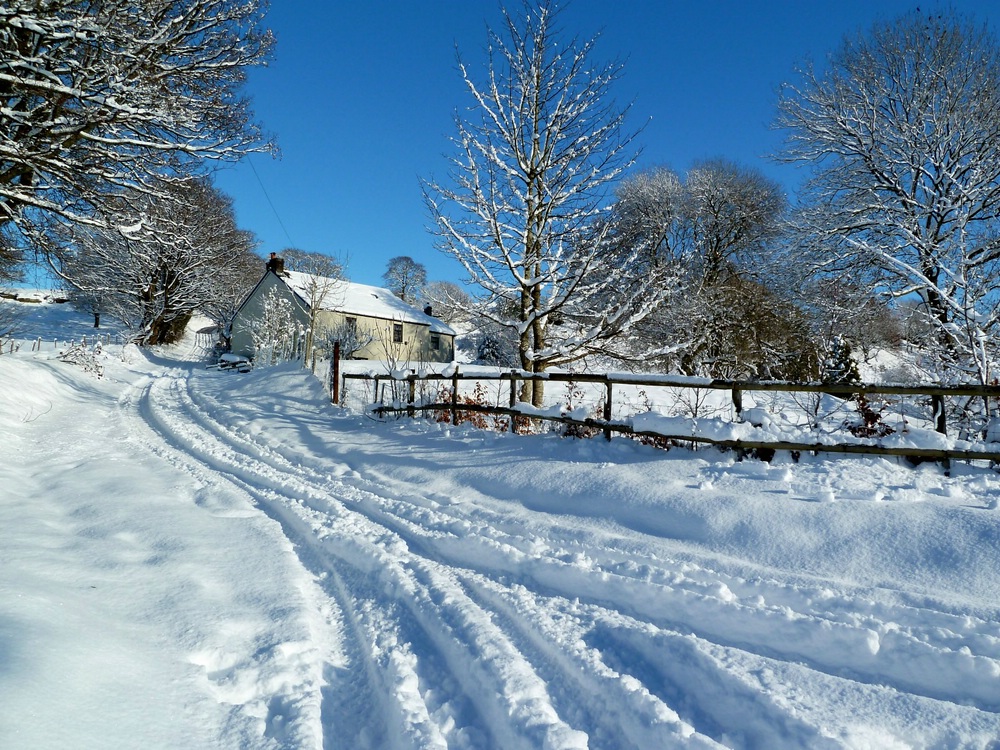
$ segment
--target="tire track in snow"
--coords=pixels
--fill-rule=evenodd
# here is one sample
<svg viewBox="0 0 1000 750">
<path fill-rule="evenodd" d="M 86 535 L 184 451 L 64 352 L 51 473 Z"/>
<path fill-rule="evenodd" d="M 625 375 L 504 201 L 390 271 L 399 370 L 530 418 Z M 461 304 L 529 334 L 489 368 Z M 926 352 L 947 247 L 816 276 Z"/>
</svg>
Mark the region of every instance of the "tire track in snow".
<svg viewBox="0 0 1000 750">
<path fill-rule="evenodd" d="M 704 735 L 726 737 L 725 717 L 668 705 L 678 697 L 657 687 L 654 674 L 632 674 L 612 668 L 628 650 L 651 657 L 670 637 L 608 637 L 621 632 L 596 617 L 582 638 L 592 651 L 603 651 L 607 659 L 582 659 L 588 670 L 580 688 L 572 688 L 580 661 L 538 644 L 551 643 L 558 630 L 546 629 L 536 611 L 519 612 L 481 595 L 470 584 L 470 574 L 506 593 L 512 579 L 568 608 L 575 597 L 589 607 L 610 606 L 609 612 L 636 617 L 654 632 L 670 629 L 688 647 L 683 679 L 725 686 L 739 681 L 724 674 L 732 661 L 704 658 L 709 648 L 744 649 L 748 658 L 775 659 L 823 670 L 809 652 L 841 654 L 868 641 L 881 622 L 890 632 L 894 617 L 905 624 L 910 609 L 875 602 L 890 618 L 869 620 L 863 627 L 810 612 L 818 593 L 792 586 L 738 579 L 702 567 L 692 572 L 690 563 L 616 550 L 601 540 L 614 538 L 604 530 L 585 528 L 545 535 L 542 523 L 496 513 L 468 519 L 462 506 L 445 506 L 411 488 L 405 495 L 393 486 L 332 476 L 287 456 L 263 436 L 251 439 L 214 420 L 212 404 L 181 373 L 149 398 L 153 428 L 175 436 L 182 448 L 202 440 L 215 446 L 197 459 L 253 489 L 271 488 L 275 495 L 257 500 L 286 526 L 291 516 L 310 520 L 285 531 L 301 551 L 313 547 L 317 558 L 340 571 L 347 592 L 368 591 L 369 614 L 402 606 L 410 615 L 384 614 L 383 624 L 364 623 L 383 645 L 372 669 L 389 677 L 376 690 L 392 696 L 396 727 L 387 734 L 388 747 L 411 743 L 432 748 L 447 732 L 435 702 L 427 698 L 435 673 L 472 674 L 470 655 L 480 645 L 505 644 L 499 661 L 519 663 L 549 695 L 526 714 L 537 717 L 545 706 L 569 725 L 589 730 L 596 739 L 616 730 L 614 716 L 645 690 L 650 711 L 683 712 L 692 734 L 669 732 L 679 745 L 712 742 Z M 510 739 L 509 746 L 537 746 L 537 736 L 510 730 L 511 718 L 493 710 L 497 700 L 472 679 L 455 690 L 475 697 L 477 719 L 489 736 Z M 869 662 L 857 676 L 839 664 L 828 670 L 849 684 L 852 679 L 906 687 L 905 661 L 915 646 L 904 640 L 897 649 L 895 668 L 905 680 L 887 679 L 883 664 Z M 936 659 L 953 675 L 952 653 L 935 645 L 926 664 L 914 671 L 919 695 Z M 516 669 L 509 675 L 486 674 L 500 689 L 516 684 Z M 838 625 L 847 641 L 831 650 L 825 632 Z M 587 701 L 592 719 L 566 708 L 575 696 Z M 914 629 L 928 643 L 946 643 L 952 636 Z M 752 626 L 739 644 L 728 643 L 748 617 Z M 814 728 L 791 721 L 794 736 L 807 736 Z M 988 652 L 995 646 L 985 629 L 978 645 Z M 400 645 L 396 662 L 387 661 L 394 638 Z M 837 591 L 847 613 L 852 592 Z M 980 693 L 988 696 L 996 681 L 985 680 Z M 772 631 L 771 624 L 791 619 L 785 630 Z M 456 612 L 441 611 L 450 596 Z M 593 684 L 600 684 L 599 697 L 588 695 Z M 478 613 L 486 635 L 468 612 Z M 939 624 L 949 624 L 949 613 L 940 613 Z M 366 546 L 350 546 L 367 535 Z M 670 735 L 660 726 L 659 740 Z M 331 463 L 317 456 L 317 466 Z M 980 623 L 966 623 L 976 633 Z M 781 639 L 791 636 L 792 649 Z"/>
<path fill-rule="evenodd" d="M 301 492 L 290 494 L 287 488 L 295 488 L 298 483 L 245 471 L 244 464 L 253 459 L 240 455 L 210 433 L 196 428 L 197 421 L 167 416 L 178 402 L 171 398 L 184 378 L 180 372 L 147 383 L 139 395 L 137 410 L 144 425 L 161 439 L 149 447 L 186 471 L 201 475 L 207 472 L 238 488 L 251 503 L 278 523 L 293 544 L 302 563 L 317 576 L 318 581 L 343 617 L 349 637 L 342 645 L 349 669 L 325 668 L 327 682 L 321 712 L 323 725 L 328 729 L 323 747 L 372 748 L 415 746 L 436 747 L 440 743 L 419 741 L 435 735 L 437 731 L 411 709 L 402 710 L 386 701 L 391 695 L 399 706 L 413 707 L 411 680 L 391 674 L 367 644 L 391 643 L 398 648 L 402 641 L 395 626 L 362 621 L 356 614 L 380 599 L 351 567 L 342 565 L 338 557 L 325 552 L 314 540 L 328 542 L 326 529 L 337 522 L 328 509 L 325 514 L 305 507 Z M 299 504 L 298 512 L 289 512 L 285 507 Z M 392 716 L 403 717 L 394 723 Z M 395 724 L 395 736 L 389 734 Z"/>
<path fill-rule="evenodd" d="M 869 684 L 890 684 L 910 693 L 944 699 L 957 695 L 987 711 L 1000 712 L 1000 641 L 992 624 L 942 612 L 865 600 L 863 592 L 811 591 L 781 583 L 742 580 L 704 568 L 694 577 L 687 568 L 679 574 L 675 560 L 654 560 L 639 553 L 626 554 L 610 546 L 617 540 L 604 529 L 573 528 L 569 533 L 549 527 L 547 536 L 525 528 L 524 518 L 540 514 L 510 516 L 479 507 L 477 520 L 462 515 L 464 507 L 444 505 L 409 488 L 404 496 L 394 487 L 381 487 L 373 481 L 338 478 L 336 491 L 352 499 L 371 521 L 398 533 L 412 550 L 445 564 L 488 572 L 494 577 L 513 577 L 550 594 L 597 603 L 613 601 L 630 614 L 654 624 L 773 659 L 805 663 L 817 670 Z M 188 416 L 273 466 L 291 470 L 320 487 L 333 481 L 309 466 L 296 465 L 277 448 L 256 438 L 236 435 L 212 417 L 220 411 L 184 382 Z M 830 598 L 842 599 L 844 616 L 831 615 Z M 732 641 L 733 631 L 741 633 L 739 642 Z"/>
<path fill-rule="evenodd" d="M 192 664 L 202 664 L 210 683 L 220 679 L 230 682 L 235 668 L 244 673 L 264 670 L 268 665 L 262 661 L 263 656 L 280 663 L 275 668 L 298 671 L 299 682 L 269 690 L 262 686 L 256 691 L 244 689 L 241 695 L 219 692 L 219 701 L 241 707 L 253 717 L 265 710 L 263 737 L 269 737 L 288 747 L 323 747 L 323 723 L 329 721 L 329 705 L 323 699 L 324 685 L 339 682 L 347 656 L 338 652 L 338 647 L 343 645 L 339 623 L 344 611 L 335 598 L 318 601 L 313 592 L 304 592 L 313 605 L 312 642 L 305 647 L 317 650 L 308 661 L 297 665 L 294 644 L 276 644 L 266 653 L 247 654 L 218 679 L 213 676 L 215 657 L 211 654 L 191 653 Z M 230 494 L 233 489 L 250 506 L 257 505 L 256 499 L 241 484 L 215 472 L 208 471 L 191 457 L 182 439 L 150 429 L 152 393 L 180 373 L 174 371 L 166 375 L 146 377 L 119 399 L 119 416 L 130 439 L 190 476 L 203 487 L 200 504 L 209 512 L 223 516 L 243 516 L 245 511 L 235 510 L 229 505 L 220 508 L 212 493 Z M 315 620 L 326 621 L 326 632 L 316 633 Z M 356 686 L 365 684 L 352 675 L 347 677 Z M 351 708 L 352 713 L 362 710 L 366 704 Z M 252 674 L 242 682 L 254 682 Z"/>
<path fill-rule="evenodd" d="M 337 534 L 331 532 L 350 516 L 326 493 L 304 485 L 290 472 L 280 473 L 253 457 L 243 455 L 209 431 L 198 428 L 197 413 L 185 414 L 192 419 L 176 419 L 178 402 L 169 397 L 181 391 L 180 378 L 159 385 L 157 397 L 149 389 L 141 403 L 145 423 L 165 441 L 241 489 L 256 506 L 280 525 L 303 564 L 320 578 L 350 626 L 351 638 L 348 648 L 350 673 L 327 687 L 323 713 L 328 732 L 324 747 L 354 748 L 443 747 L 437 727 L 430 722 L 411 672 L 406 671 L 408 644 L 402 624 L 384 615 L 385 596 L 376 590 L 380 582 L 369 580 L 378 563 L 369 561 L 364 551 L 354 556 L 343 554 L 343 549 L 352 550 L 366 534 L 353 525 Z"/>
<path fill-rule="evenodd" d="M 650 693 L 645 686 L 609 668 L 596 650 L 588 647 L 585 638 L 605 617 L 614 620 L 629 619 L 598 607 L 537 596 L 522 586 L 504 587 L 475 573 L 468 573 L 463 576 L 471 596 L 495 612 L 495 617 L 505 622 L 505 629 L 517 639 L 520 650 L 529 654 L 540 673 L 546 676 L 559 705 L 587 730 L 597 747 L 618 746 L 624 741 L 631 747 L 642 748 L 662 746 L 669 740 L 672 745 L 717 748 L 716 743 L 695 734 L 697 724 L 684 721 L 669 705 Z M 594 701 L 595 695 L 622 694 L 617 702 Z"/>
<path fill-rule="evenodd" d="M 260 506 L 279 521 L 307 566 L 322 561 L 329 568 L 333 558 L 351 567 L 368 580 L 373 579 L 390 594 L 389 603 L 401 603 L 421 626 L 423 639 L 457 679 L 482 718 L 490 746 L 572 748 L 586 747 L 586 736 L 564 723 L 551 706 L 545 685 L 487 613 L 472 603 L 446 567 L 411 552 L 404 540 L 388 528 L 375 524 L 365 515 L 350 511 L 326 488 L 318 488 L 303 481 L 299 471 L 280 470 L 256 457 L 249 460 L 227 440 L 196 424 L 198 420 L 177 419 L 185 410 L 177 394 L 184 386 L 176 379 L 153 381 L 144 392 L 139 409 L 144 419 L 167 443 L 227 477 L 257 499 Z M 403 726 L 398 742 L 418 741 L 418 746 L 436 746 L 436 734 L 408 721 L 412 712 L 401 708 L 397 715 Z M 399 697 L 399 690 L 414 687 L 404 676 L 385 691 Z M 397 699 L 398 706 L 412 708 L 412 695 Z M 351 602 L 341 601 L 342 609 Z"/>
</svg>

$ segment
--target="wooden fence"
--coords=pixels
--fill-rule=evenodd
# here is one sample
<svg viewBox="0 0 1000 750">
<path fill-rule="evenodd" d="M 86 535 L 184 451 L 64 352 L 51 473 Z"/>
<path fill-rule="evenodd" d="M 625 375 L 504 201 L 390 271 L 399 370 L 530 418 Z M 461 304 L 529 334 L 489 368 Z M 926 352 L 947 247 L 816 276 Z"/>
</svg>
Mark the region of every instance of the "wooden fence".
<svg viewBox="0 0 1000 750">
<path fill-rule="evenodd" d="M 722 439 L 694 434 L 671 434 L 634 428 L 630 421 L 612 419 L 615 386 L 662 387 L 680 389 L 702 389 L 728 391 L 738 420 L 743 412 L 743 396 L 747 391 L 827 394 L 844 398 L 865 394 L 925 397 L 930 403 L 930 420 L 937 432 L 945 436 L 948 430 L 945 398 L 981 398 L 986 405 L 993 399 L 1000 404 L 1000 386 L 960 385 L 827 384 L 780 381 L 744 381 L 656 375 L 565 373 L 528 373 L 520 370 L 492 373 L 464 373 L 456 369 L 449 374 L 411 372 L 405 375 L 342 374 L 345 389 L 347 380 L 374 381 L 375 401 L 379 400 L 380 386 L 388 382 L 405 385 L 405 399 L 395 399 L 396 406 L 380 405 L 371 410 L 379 416 L 404 413 L 410 416 L 429 411 L 448 413 L 452 423 L 457 423 L 459 412 L 481 413 L 509 417 L 509 430 L 517 431 L 518 419 L 541 419 L 603 432 L 606 439 L 617 433 L 685 443 L 701 443 L 739 451 L 784 451 L 903 456 L 919 460 L 936 460 L 948 465 L 949 460 L 986 460 L 1000 463 L 1000 443 L 984 443 L 984 449 L 951 449 L 887 446 L 876 441 L 829 444 L 813 442 L 793 442 Z M 604 387 L 603 418 L 580 418 L 538 409 L 517 400 L 518 387 L 522 381 L 539 381 L 553 383 L 595 384 Z M 458 395 L 461 382 L 499 381 L 508 383 L 508 405 L 504 406 L 462 402 Z M 416 383 L 436 381 L 451 384 L 449 401 L 418 403 Z"/>
<path fill-rule="evenodd" d="M 63 341 L 56 339 L 45 339 L 38 337 L 27 342 L 22 341 L 12 338 L 0 342 L 0 355 L 5 353 L 12 354 L 20 350 L 23 345 L 30 344 L 32 352 L 41 351 L 47 348 L 57 351 L 61 348 L 76 346 L 77 340 Z M 126 343 L 126 338 L 121 334 L 100 333 L 89 336 L 83 336 L 79 343 L 83 346 L 92 346 L 96 345 L 109 346 L 113 343 L 118 345 Z"/>
</svg>

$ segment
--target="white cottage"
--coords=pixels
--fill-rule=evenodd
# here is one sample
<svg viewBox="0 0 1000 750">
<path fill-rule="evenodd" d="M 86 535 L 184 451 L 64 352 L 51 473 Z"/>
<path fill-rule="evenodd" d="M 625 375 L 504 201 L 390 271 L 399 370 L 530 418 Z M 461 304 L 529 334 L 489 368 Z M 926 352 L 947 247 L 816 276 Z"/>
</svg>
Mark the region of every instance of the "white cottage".
<svg viewBox="0 0 1000 750">
<path fill-rule="evenodd" d="M 251 331 L 256 322 L 262 319 L 265 301 L 271 293 L 290 301 L 296 322 L 304 329 L 315 326 L 317 346 L 325 331 L 338 328 L 351 332 L 363 346 L 349 355 L 356 359 L 373 359 L 394 361 L 451 362 L 454 358 L 454 330 L 445 323 L 406 303 L 387 289 L 297 272 L 285 271 L 282 259 L 272 256 L 265 274 L 241 305 L 233 321 L 231 335 L 231 348 L 234 353 L 253 357 L 254 347 Z"/>
</svg>

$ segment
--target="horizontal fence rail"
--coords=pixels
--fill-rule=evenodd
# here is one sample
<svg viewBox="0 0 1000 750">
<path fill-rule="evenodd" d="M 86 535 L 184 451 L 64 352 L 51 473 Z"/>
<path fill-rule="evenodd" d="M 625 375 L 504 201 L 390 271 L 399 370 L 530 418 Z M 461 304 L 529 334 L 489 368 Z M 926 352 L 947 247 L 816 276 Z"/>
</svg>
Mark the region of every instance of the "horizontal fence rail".
<svg viewBox="0 0 1000 750">
<path fill-rule="evenodd" d="M 949 385 L 923 384 L 912 385 L 871 383 L 840 384 L 809 382 L 728 380 L 678 376 L 578 373 L 532 373 L 516 370 L 506 372 L 488 373 L 468 373 L 457 371 L 452 374 L 423 372 L 394 376 L 389 374 L 345 373 L 342 377 L 350 379 L 405 382 L 438 381 L 526 381 L 609 384 L 749 391 L 820 392 L 835 395 L 849 395 L 864 393 L 893 395 L 962 396 L 994 398 L 1000 399 L 1000 386 L 987 386 L 971 384 Z"/>
<path fill-rule="evenodd" d="M 1000 463 L 1000 443 L 988 443 L 997 450 L 887 446 L 872 438 L 867 442 L 818 443 L 714 438 L 696 434 L 668 434 L 657 431 L 635 429 L 629 422 L 611 419 L 614 385 L 729 391 L 737 417 L 743 412 L 743 393 L 748 392 L 818 393 L 847 397 L 865 394 L 927 397 L 930 401 L 932 422 L 937 433 L 948 434 L 944 398 L 962 397 L 1000 400 L 1000 386 L 872 383 L 840 384 L 808 382 L 732 380 L 663 375 L 572 373 L 531 373 L 519 370 L 491 373 L 467 373 L 456 370 L 450 373 L 416 372 L 378 375 L 354 373 L 343 373 L 343 380 L 373 381 L 377 401 L 380 382 L 407 383 L 405 406 L 377 406 L 371 410 L 379 416 L 404 413 L 413 416 L 421 412 L 449 412 L 454 424 L 458 412 L 469 412 L 509 417 L 510 430 L 516 431 L 517 419 L 539 419 L 599 431 L 608 439 L 615 433 L 680 442 L 708 444 L 743 452 L 765 451 L 816 452 L 898 456 L 947 463 L 951 460 L 986 460 Z M 580 419 L 564 413 L 552 414 L 516 400 L 516 385 L 525 381 L 603 385 L 606 392 L 603 418 Z M 496 381 L 509 383 L 509 403 L 506 407 L 458 401 L 458 387 L 461 382 Z M 451 400 L 446 402 L 416 403 L 416 384 L 422 382 L 451 383 Z"/>
</svg>

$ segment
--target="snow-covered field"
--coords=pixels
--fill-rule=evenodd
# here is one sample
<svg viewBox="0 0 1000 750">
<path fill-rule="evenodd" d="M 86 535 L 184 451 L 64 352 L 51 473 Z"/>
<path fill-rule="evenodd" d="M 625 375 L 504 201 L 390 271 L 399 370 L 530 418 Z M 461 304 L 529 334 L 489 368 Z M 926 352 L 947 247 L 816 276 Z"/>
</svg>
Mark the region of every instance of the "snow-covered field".
<svg viewBox="0 0 1000 750">
<path fill-rule="evenodd" d="M 743 461 L 711 450 L 663 452 L 622 439 L 582 441 L 549 436 L 519 437 L 409 420 L 384 423 L 328 405 L 317 379 L 291 366 L 239 375 L 205 369 L 198 336 L 153 354 L 110 346 L 102 357 L 103 379 L 56 359 L 53 348 L 0 355 L 0 426 L 6 458 L 0 471 L 0 748 L 18 748 L 997 748 L 1000 726 L 1000 475 L 984 467 L 956 464 L 949 478 L 931 464 L 915 469 L 884 459 L 803 456 L 800 463 Z M 61 305 L 33 306 L 23 338 L 76 338 L 88 332 L 87 321 Z"/>
</svg>

